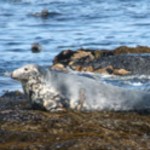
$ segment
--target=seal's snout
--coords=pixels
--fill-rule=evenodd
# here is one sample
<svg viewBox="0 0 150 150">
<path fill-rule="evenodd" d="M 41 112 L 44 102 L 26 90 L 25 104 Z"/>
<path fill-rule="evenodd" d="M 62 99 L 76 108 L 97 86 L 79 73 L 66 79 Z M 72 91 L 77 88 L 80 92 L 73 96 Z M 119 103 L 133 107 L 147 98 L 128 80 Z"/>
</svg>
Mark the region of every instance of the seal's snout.
<svg viewBox="0 0 150 150">
<path fill-rule="evenodd" d="M 14 72 L 12 72 L 10 76 L 11 76 L 12 79 L 17 79 L 17 77 L 16 77 Z"/>
</svg>

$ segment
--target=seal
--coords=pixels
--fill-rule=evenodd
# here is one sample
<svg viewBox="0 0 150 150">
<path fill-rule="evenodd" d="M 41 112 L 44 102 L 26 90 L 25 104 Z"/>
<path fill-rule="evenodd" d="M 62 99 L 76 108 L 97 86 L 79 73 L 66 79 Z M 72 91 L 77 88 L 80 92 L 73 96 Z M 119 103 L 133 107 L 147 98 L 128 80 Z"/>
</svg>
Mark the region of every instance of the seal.
<svg viewBox="0 0 150 150">
<path fill-rule="evenodd" d="M 67 73 L 54 70 L 42 67 L 38 65 L 33 64 L 29 64 L 13 71 L 11 75 L 12 78 L 17 80 L 21 82 L 23 87 L 24 91 L 33 107 L 47 110 L 51 112 L 59 111 L 63 111 L 69 109 L 80 111 L 109 110 L 114 110 L 118 111 L 123 110 L 123 111 L 134 110 L 141 110 L 150 109 L 150 93 L 148 92 L 139 91 L 128 89 L 123 88 L 112 85 L 91 77 L 91 76 L 72 73 Z"/>
</svg>

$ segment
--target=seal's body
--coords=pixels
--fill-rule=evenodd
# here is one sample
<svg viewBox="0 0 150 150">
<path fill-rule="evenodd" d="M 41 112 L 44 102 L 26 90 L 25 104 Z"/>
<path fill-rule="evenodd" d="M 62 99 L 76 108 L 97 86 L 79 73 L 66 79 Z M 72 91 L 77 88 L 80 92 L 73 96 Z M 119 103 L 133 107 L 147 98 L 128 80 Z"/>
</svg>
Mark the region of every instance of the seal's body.
<svg viewBox="0 0 150 150">
<path fill-rule="evenodd" d="M 91 77 L 68 73 L 60 72 L 53 70 L 45 69 L 37 65 L 30 64 L 23 67 L 15 70 L 12 74 L 12 78 L 21 81 L 25 93 L 33 106 L 37 106 L 45 109 L 49 111 L 59 111 L 67 109 L 79 110 L 83 111 L 104 110 L 137 110 L 150 109 L 150 93 L 146 92 L 131 90 L 114 86 L 103 82 Z"/>
</svg>

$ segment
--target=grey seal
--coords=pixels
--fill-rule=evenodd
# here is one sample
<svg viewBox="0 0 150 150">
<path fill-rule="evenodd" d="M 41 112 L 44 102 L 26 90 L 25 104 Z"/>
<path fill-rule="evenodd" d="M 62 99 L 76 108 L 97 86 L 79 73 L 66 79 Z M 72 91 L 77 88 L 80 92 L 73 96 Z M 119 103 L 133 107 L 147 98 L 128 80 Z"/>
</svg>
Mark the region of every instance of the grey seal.
<svg viewBox="0 0 150 150">
<path fill-rule="evenodd" d="M 123 111 L 132 110 L 137 110 L 150 109 L 150 93 L 117 87 L 99 80 L 91 77 L 92 76 L 81 75 L 70 73 L 61 72 L 54 70 L 42 67 L 38 65 L 33 64 L 29 64 L 13 71 L 11 75 L 13 79 L 15 79 L 21 82 L 25 93 L 27 96 L 32 106 L 37 106 L 45 109 L 51 112 L 62 111 L 68 109 L 83 111 L 106 110 L 114 110 L 118 111 L 123 110 Z"/>
</svg>

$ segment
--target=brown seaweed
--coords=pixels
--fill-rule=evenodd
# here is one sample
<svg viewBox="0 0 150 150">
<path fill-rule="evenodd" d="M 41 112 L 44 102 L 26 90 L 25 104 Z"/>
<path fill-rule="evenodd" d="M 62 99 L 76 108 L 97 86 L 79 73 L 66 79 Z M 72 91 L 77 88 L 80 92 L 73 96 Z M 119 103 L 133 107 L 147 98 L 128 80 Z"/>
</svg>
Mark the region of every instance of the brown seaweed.
<svg viewBox="0 0 150 150">
<path fill-rule="evenodd" d="M 95 112 L 76 112 L 70 111 L 59 113 L 50 113 L 45 111 L 37 110 L 32 110 L 28 103 L 25 96 L 19 92 L 9 92 L 0 98 L 0 149 L 5 150 L 11 149 L 12 150 L 23 150 L 21 149 L 30 150 L 50 150 L 48 149 L 55 150 L 57 149 L 62 150 L 97 150 L 101 149 L 105 150 L 109 149 L 113 150 L 120 149 L 124 150 L 129 149 L 149 149 L 150 145 L 150 118 L 149 113 L 131 112 L 111 112 L 107 111 Z"/>
</svg>

